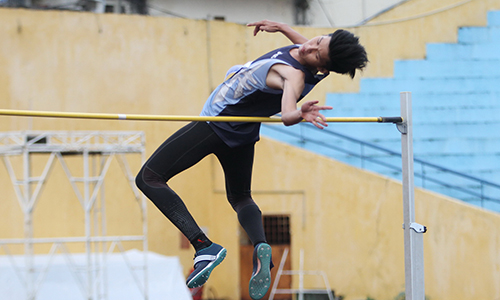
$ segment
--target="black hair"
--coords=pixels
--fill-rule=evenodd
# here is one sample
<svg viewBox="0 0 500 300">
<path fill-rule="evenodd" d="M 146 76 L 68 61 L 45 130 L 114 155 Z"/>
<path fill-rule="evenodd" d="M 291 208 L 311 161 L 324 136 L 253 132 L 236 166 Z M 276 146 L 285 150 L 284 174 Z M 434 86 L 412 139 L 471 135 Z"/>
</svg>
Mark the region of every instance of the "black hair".
<svg viewBox="0 0 500 300">
<path fill-rule="evenodd" d="M 368 61 L 367 54 L 364 47 L 359 42 L 359 38 L 350 32 L 345 30 L 340 29 L 328 35 L 332 38 L 329 44 L 329 50 L 328 55 L 330 60 L 325 67 L 330 71 L 342 74 L 347 74 L 352 78 L 354 78 L 356 70 L 357 69 L 361 70 L 365 68 Z"/>
</svg>

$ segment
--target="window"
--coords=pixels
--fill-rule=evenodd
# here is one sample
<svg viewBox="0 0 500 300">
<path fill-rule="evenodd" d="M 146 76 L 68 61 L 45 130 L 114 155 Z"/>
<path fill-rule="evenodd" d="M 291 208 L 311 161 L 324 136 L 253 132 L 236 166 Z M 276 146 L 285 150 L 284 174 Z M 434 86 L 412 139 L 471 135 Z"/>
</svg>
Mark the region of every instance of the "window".
<svg viewBox="0 0 500 300">
<path fill-rule="evenodd" d="M 264 229 L 267 241 L 269 244 L 280 245 L 289 245 L 291 241 L 290 226 L 290 217 L 286 215 L 263 215 L 263 221 Z M 240 245 L 253 245 L 242 227 L 240 225 Z"/>
<path fill-rule="evenodd" d="M 268 216 L 264 216 L 263 220 L 264 222 L 264 228 L 267 240 L 269 244 L 290 244 L 290 220 L 289 216 L 283 215 L 270 215 Z"/>
</svg>

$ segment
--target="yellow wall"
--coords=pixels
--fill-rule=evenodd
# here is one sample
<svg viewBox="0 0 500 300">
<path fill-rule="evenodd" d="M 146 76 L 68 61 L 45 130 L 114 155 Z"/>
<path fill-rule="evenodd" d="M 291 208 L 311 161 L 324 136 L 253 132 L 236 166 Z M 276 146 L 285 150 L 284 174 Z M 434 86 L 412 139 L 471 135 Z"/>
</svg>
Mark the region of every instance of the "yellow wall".
<svg viewBox="0 0 500 300">
<path fill-rule="evenodd" d="M 153 17 L 65 12 L 0 9 L 0 108 L 138 114 L 197 115 L 210 91 L 223 77 L 228 67 L 251 59 L 274 47 L 285 45 L 287 40 L 279 35 L 263 34 L 253 37 L 251 29 L 236 24 Z M 326 270 L 331 286 L 349 299 L 392 299 L 404 289 L 404 278 L 401 185 L 397 182 L 264 138 L 257 147 L 253 185 L 255 197 L 265 214 L 290 214 L 292 221 L 292 256 L 294 269 L 298 269 L 298 252 L 304 248 L 306 270 Z M 431 299 L 500 299 L 500 220 L 499 216 L 429 192 L 416 190 L 417 222 L 427 225 L 430 231 L 425 234 L 425 259 L 426 293 Z M 451 5 L 454 1 L 413 0 L 373 20 L 371 25 L 352 29 L 366 46 L 371 63 L 362 76 L 391 76 L 394 59 L 421 58 L 425 57 L 425 42 L 455 42 L 458 25 L 484 25 L 487 10 L 500 8 L 500 1 L 473 1 L 447 11 L 416 19 L 410 18 Z M 207 286 L 215 289 L 220 298 L 237 299 L 239 295 L 239 234 L 236 216 L 225 199 L 222 174 L 215 158 L 211 156 L 171 181 L 171 185 L 183 198 L 200 225 L 208 229 L 210 237 L 228 249 L 228 258 L 213 274 Z M 83 215 L 61 168 L 56 165 L 35 211 L 35 237 L 81 235 Z M 185 123 L 75 120 L 3 117 L 0 121 L 1 131 L 37 130 L 145 130 L 148 156 L 170 134 Z M 117 166 L 113 162 L 106 185 L 109 231 L 114 233 L 137 232 L 137 223 L 129 222 L 138 212 L 122 188 L 125 184 Z M 168 255 L 179 256 L 186 272 L 192 265 L 193 250 L 180 250 L 180 234 L 153 206 L 149 205 L 149 250 Z M 4 167 L 0 171 L 1 202 L 0 238 L 23 237 L 22 215 Z M 326 92 L 350 92 L 359 89 L 359 76 L 353 81 L 341 76 L 332 76 L 307 97 L 324 101 Z M 308 37 L 334 31 L 322 28 L 296 28 Z M 308 287 L 321 287 L 321 280 L 311 279 L 306 282 Z M 71 167 L 79 168 L 76 158 Z M 136 161 L 132 166 L 136 170 L 140 167 Z M 39 246 L 39 253 L 48 250 Z"/>
</svg>

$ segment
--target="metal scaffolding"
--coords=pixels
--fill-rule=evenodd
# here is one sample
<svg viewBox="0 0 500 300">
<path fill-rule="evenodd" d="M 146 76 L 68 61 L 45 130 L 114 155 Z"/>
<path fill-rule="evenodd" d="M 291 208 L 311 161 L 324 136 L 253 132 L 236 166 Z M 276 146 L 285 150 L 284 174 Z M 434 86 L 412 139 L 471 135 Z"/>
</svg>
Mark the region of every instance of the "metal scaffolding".
<svg viewBox="0 0 500 300">
<path fill-rule="evenodd" d="M 132 275 L 143 298 L 148 300 L 147 256 L 147 217 L 145 197 L 135 187 L 133 174 L 130 169 L 127 154 L 138 154 L 131 156 L 140 158 L 142 164 L 145 158 L 145 136 L 143 132 L 103 131 L 21 131 L 23 132 L 0 132 L 0 155 L 6 168 L 23 214 L 24 228 L 24 238 L 12 239 L 0 239 L 0 248 L 11 258 L 11 247 L 24 245 L 24 266 L 19 266 L 14 263 L 14 259 L 10 259 L 12 266 L 26 290 L 26 299 L 34 300 L 50 266 L 50 262 L 44 267 L 36 266 L 34 262 L 35 255 L 34 246 L 38 244 L 50 245 L 49 257 L 54 256 L 58 251 L 62 254 L 78 285 L 84 299 L 107 299 L 106 256 L 115 251 L 119 251 Z M 84 236 L 40 238 L 34 236 L 33 214 L 44 186 L 56 161 L 60 163 L 71 185 L 84 212 Z M 136 235 L 121 235 L 113 236 L 107 235 L 106 224 L 105 198 L 103 186 L 107 172 L 113 159 L 118 162 L 125 177 L 131 188 L 133 198 L 137 203 L 141 214 L 142 234 Z M 144 258 L 140 265 L 132 265 L 127 259 L 123 242 L 140 242 Z M 78 266 L 72 261 L 72 255 L 67 246 L 71 243 L 79 243 L 85 247 L 86 265 Z M 77 177 L 72 174 L 70 167 L 65 158 L 71 156 L 82 160 L 83 176 Z M 40 175 L 34 175 L 32 159 L 36 156 L 48 159 Z M 12 163 L 15 159 L 22 160 L 22 163 Z"/>
</svg>

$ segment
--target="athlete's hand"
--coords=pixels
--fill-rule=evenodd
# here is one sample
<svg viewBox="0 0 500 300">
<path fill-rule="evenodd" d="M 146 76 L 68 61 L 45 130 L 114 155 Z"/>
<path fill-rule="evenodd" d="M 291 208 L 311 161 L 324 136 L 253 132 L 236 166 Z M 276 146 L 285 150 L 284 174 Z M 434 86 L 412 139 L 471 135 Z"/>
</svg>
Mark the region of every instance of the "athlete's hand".
<svg viewBox="0 0 500 300">
<path fill-rule="evenodd" d="M 247 24 L 248 27 L 255 26 L 253 34 L 255 37 L 259 31 L 271 33 L 279 32 L 289 39 L 292 43 L 297 44 L 303 44 L 309 40 L 293 29 L 288 25 L 284 23 L 277 22 L 266 20 L 255 22 Z"/>
<path fill-rule="evenodd" d="M 305 120 L 311 123 L 320 129 L 324 129 L 322 128 L 329 126 L 326 122 L 326 117 L 318 111 L 323 110 L 330 110 L 333 108 L 329 106 L 321 106 L 315 105 L 320 102 L 318 101 L 306 101 L 301 107 L 301 117 Z"/>
<path fill-rule="evenodd" d="M 264 31 L 272 33 L 275 32 L 280 32 L 285 24 L 283 23 L 276 22 L 267 20 L 263 20 L 261 21 L 255 22 L 247 24 L 248 28 L 249 27 L 255 26 L 253 33 L 255 37 L 259 31 Z"/>
</svg>

